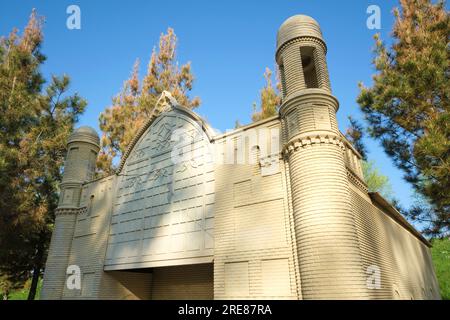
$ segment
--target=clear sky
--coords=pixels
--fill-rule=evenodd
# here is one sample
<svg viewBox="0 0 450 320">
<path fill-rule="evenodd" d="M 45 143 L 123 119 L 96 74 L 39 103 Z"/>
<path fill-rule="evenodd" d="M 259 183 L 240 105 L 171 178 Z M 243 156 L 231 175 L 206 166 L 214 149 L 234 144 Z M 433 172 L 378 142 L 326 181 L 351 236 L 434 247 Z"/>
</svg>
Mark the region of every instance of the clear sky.
<svg viewBox="0 0 450 320">
<path fill-rule="evenodd" d="M 111 97 L 119 92 L 124 80 L 128 78 L 136 58 L 141 59 L 141 75 L 145 72 L 152 49 L 158 42 L 159 37 L 169 26 L 174 28 L 179 39 L 178 59 L 181 64 L 191 60 L 196 79 L 192 95 L 201 96 L 202 104 L 196 111 L 214 127 L 222 131 L 233 128 L 237 118 L 242 123 L 249 123 L 253 103 L 259 100 L 259 91 L 264 84 L 263 73 L 267 65 L 274 71 L 275 65 L 274 59 L 276 32 L 283 21 L 294 14 L 307 14 L 319 21 L 328 49 L 328 65 L 333 93 L 340 101 L 338 120 L 341 131 L 345 131 L 348 124 L 347 116 L 351 115 L 358 119 L 362 116 L 355 101 L 358 91 L 357 83 L 361 81 L 370 86 L 374 70 L 371 64 L 374 33 L 380 32 L 383 39 L 388 40 L 393 24 L 392 9 L 399 4 L 391 0 L 349 0 L 343 1 L 321 0 L 233 1 L 111 1 L 20 0 L 16 1 L 0 1 L 0 35 L 7 35 L 14 26 L 22 30 L 26 24 L 32 8 L 36 8 L 39 14 L 46 17 L 43 52 L 48 58 L 42 70 L 47 77 L 51 74 L 68 74 L 72 81 L 71 88 L 88 100 L 88 106 L 78 125 L 91 125 L 98 130 L 98 114 L 111 104 Z M 413 200 L 412 188 L 402 179 L 402 174 L 384 153 L 378 142 L 368 139 L 369 158 L 375 160 L 382 173 L 390 177 L 394 194 L 406 206 Z M 66 10 L 73 3 L 81 8 L 81 30 L 69 30 L 66 26 L 67 15 Z M 369 5 L 378 5 L 381 10 L 381 30 L 369 30 L 365 23 L 369 16 L 366 12 Z"/>
</svg>

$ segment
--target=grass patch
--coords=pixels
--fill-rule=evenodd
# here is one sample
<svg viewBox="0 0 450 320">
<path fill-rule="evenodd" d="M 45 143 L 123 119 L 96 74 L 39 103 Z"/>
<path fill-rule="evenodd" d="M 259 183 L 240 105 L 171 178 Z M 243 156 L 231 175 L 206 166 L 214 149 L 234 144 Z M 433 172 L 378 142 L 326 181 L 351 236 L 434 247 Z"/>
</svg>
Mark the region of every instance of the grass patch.
<svg viewBox="0 0 450 320">
<path fill-rule="evenodd" d="M 448 238 L 446 239 L 436 239 L 432 241 L 432 257 L 436 273 L 437 278 L 439 283 L 441 296 L 443 300 L 450 300 L 450 239 Z"/>
<path fill-rule="evenodd" d="M 30 279 L 25 283 L 24 288 L 13 291 L 9 294 L 9 300 L 27 300 L 30 286 L 31 284 L 31 279 Z M 35 298 L 35 300 L 39 300 L 40 298 L 40 293 L 42 286 L 42 278 L 39 279 L 39 280 Z"/>
</svg>

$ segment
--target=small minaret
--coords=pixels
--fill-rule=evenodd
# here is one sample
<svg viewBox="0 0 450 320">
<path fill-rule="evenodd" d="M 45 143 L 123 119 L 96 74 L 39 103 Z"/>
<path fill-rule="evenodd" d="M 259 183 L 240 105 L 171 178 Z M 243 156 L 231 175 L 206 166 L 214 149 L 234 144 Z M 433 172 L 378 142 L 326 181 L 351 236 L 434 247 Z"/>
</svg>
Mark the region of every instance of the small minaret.
<svg viewBox="0 0 450 320">
<path fill-rule="evenodd" d="M 355 223 L 352 211 L 346 167 L 344 161 L 345 148 L 337 125 L 336 114 L 338 107 L 338 100 L 331 94 L 331 90 L 326 61 L 326 46 L 318 23 L 309 16 L 297 15 L 286 20 L 278 30 L 276 60 L 280 71 L 283 98 L 280 113 L 282 127 L 283 153 L 288 163 L 292 194 L 292 202 L 303 299 L 326 298 L 332 299 L 367 298 L 367 290 L 365 282 L 365 273 L 362 266 Z"/>
<path fill-rule="evenodd" d="M 74 131 L 70 136 L 68 140 L 67 153 L 62 181 L 60 185 L 60 199 L 56 212 L 55 223 L 45 270 L 43 286 L 41 294 L 41 299 L 61 299 L 63 293 L 66 280 L 66 272 L 68 264 L 80 201 L 80 197 L 83 183 L 92 180 L 94 175 L 97 156 L 100 148 L 99 143 L 99 137 L 95 130 L 91 127 L 83 126 Z"/>
</svg>

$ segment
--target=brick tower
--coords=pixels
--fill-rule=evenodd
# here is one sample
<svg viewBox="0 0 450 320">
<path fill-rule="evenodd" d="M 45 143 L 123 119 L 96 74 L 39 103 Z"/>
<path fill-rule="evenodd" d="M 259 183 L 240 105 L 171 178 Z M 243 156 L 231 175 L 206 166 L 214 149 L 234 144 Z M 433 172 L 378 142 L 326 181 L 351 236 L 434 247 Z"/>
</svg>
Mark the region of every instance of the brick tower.
<svg viewBox="0 0 450 320">
<path fill-rule="evenodd" d="M 297 15 L 286 20 L 279 29 L 277 39 L 276 59 L 281 75 L 283 102 L 280 108 L 282 126 L 283 152 L 288 164 L 292 191 L 292 201 L 303 299 L 328 299 L 367 298 L 365 275 L 361 261 L 354 217 L 352 212 L 346 168 L 344 160 L 344 144 L 337 125 L 336 114 L 338 107 L 338 100 L 331 94 L 331 90 L 326 61 L 326 46 L 318 23 L 309 16 Z"/>
<path fill-rule="evenodd" d="M 66 272 L 71 251 L 72 242 L 80 200 L 81 191 L 83 183 L 92 180 L 94 175 L 97 155 L 99 151 L 99 137 L 95 130 L 90 127 L 83 126 L 79 128 L 72 133 L 68 140 L 68 151 L 65 164 L 63 177 L 60 186 L 60 201 L 56 211 L 55 224 L 48 256 L 44 278 L 44 284 L 41 294 L 42 299 L 61 299 L 64 290 L 66 278 Z"/>
</svg>

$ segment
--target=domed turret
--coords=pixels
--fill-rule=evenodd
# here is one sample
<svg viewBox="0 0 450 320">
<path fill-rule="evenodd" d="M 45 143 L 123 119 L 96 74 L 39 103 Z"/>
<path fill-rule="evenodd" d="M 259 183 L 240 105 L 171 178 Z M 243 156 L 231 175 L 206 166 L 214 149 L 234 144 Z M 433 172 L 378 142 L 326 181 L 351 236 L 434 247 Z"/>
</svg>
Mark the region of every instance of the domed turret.
<svg viewBox="0 0 450 320">
<path fill-rule="evenodd" d="M 81 194 L 84 183 L 92 180 L 95 172 L 96 161 L 100 146 L 100 140 L 98 134 L 93 128 L 86 126 L 82 126 L 74 131 L 69 137 L 67 144 L 67 152 L 62 180 L 60 187 L 60 194 L 58 207 L 55 213 L 55 224 L 44 277 L 44 284 L 41 295 L 41 299 L 61 299 L 63 295 L 66 282 L 66 271 L 69 261 L 77 219 L 77 215 L 79 211 Z"/>
<path fill-rule="evenodd" d="M 95 172 L 96 162 L 97 157 L 100 147 L 100 140 L 96 131 L 92 128 L 88 126 L 82 126 L 74 131 L 70 136 L 68 140 L 67 149 L 68 149 L 64 168 L 64 172 L 61 185 L 61 189 L 60 206 L 78 207 L 79 197 L 81 190 L 81 185 L 86 182 L 92 180 Z"/>
<path fill-rule="evenodd" d="M 349 194 L 349 186 L 344 158 L 345 148 L 338 127 L 336 116 L 338 101 L 331 93 L 326 60 L 326 46 L 318 23 L 309 16 L 297 15 L 286 20 L 278 30 L 276 58 L 280 71 L 283 97 L 283 103 L 279 108 L 283 141 L 283 151 L 288 162 L 292 196 L 292 204 L 298 252 L 301 279 L 302 295 L 304 299 L 326 298 L 330 299 L 351 298 L 360 298 L 365 296 L 365 274 L 362 268 L 357 244 L 358 240 Z"/>
<path fill-rule="evenodd" d="M 81 126 L 72 133 L 69 138 L 68 141 L 69 144 L 75 142 L 88 142 L 93 144 L 97 146 L 99 146 L 100 142 L 100 140 L 96 130 L 89 126 Z"/>
<path fill-rule="evenodd" d="M 323 39 L 320 27 L 316 20 L 306 15 L 296 15 L 287 19 L 280 27 L 277 36 L 277 41 L 276 60 L 280 71 L 283 100 L 288 100 L 289 98 L 302 93 L 306 89 L 320 89 L 331 93 L 331 90 L 326 62 L 326 45 Z"/>
<path fill-rule="evenodd" d="M 293 39 L 301 37 L 313 37 L 318 39 L 324 42 L 319 24 L 316 20 L 306 15 L 296 15 L 287 19 L 280 27 L 278 31 L 277 38 L 277 52 L 282 45 Z"/>
</svg>

